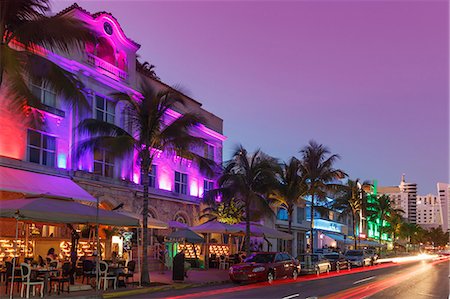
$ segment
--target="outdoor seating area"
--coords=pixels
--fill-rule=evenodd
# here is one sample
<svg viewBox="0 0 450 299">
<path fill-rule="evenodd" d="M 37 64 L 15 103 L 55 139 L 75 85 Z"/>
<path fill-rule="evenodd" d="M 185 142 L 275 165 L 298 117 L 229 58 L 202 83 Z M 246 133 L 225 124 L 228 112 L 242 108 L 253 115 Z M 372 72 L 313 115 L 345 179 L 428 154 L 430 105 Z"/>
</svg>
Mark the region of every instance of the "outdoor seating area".
<svg viewBox="0 0 450 299">
<path fill-rule="evenodd" d="M 42 297 L 55 294 L 64 296 L 64 293 L 70 293 L 72 288 L 70 283 L 71 265 L 69 261 L 52 261 L 41 266 L 37 261 L 28 260 L 28 263 L 16 263 L 15 268 L 11 262 L 6 261 L 0 265 L 0 271 L 3 275 L 0 284 L 1 297 L 12 295 L 15 297 L 23 297 L 38 296 Z M 113 263 L 105 261 L 100 261 L 98 269 L 99 273 L 98 278 L 96 274 L 96 261 L 85 260 L 77 265 L 74 277 L 74 284 L 79 288 L 80 285 L 84 285 L 84 290 L 95 289 L 101 289 L 105 291 L 109 288 L 129 287 L 136 284 L 134 276 L 135 273 L 136 261 L 130 261 L 125 264 Z"/>
</svg>

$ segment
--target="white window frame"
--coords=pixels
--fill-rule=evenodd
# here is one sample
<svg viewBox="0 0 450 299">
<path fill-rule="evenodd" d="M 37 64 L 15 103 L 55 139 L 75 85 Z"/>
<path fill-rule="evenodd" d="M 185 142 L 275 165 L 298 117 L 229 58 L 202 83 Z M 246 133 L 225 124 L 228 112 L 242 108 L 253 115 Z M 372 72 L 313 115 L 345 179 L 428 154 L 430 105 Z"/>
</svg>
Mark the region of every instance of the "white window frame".
<svg viewBox="0 0 450 299">
<path fill-rule="evenodd" d="M 57 147 L 57 140 L 55 136 L 44 133 L 39 131 L 28 129 L 27 132 L 27 161 L 29 162 L 47 166 L 51 167 L 55 167 L 56 165 Z M 49 149 L 43 147 L 43 139 L 45 135 L 48 138 L 53 138 L 54 142 L 54 150 Z M 36 133 L 40 135 L 40 142 L 39 146 L 33 145 L 30 144 L 30 132 L 32 132 Z M 39 150 L 39 163 L 34 162 L 30 160 L 30 149 L 35 149 Z M 53 162 L 50 166 L 49 164 L 43 164 L 44 153 L 53 153 L 54 157 L 51 161 Z M 48 163 L 49 159 L 47 162 Z"/>
<path fill-rule="evenodd" d="M 39 99 L 42 104 L 51 107 L 56 108 L 57 102 L 57 95 L 55 91 L 48 87 L 48 84 L 43 80 L 41 80 L 40 84 L 35 84 L 39 82 L 34 82 L 30 81 L 31 89 L 31 90 L 34 95 L 33 91 L 33 87 L 34 88 L 40 89 L 40 94 Z M 50 103 L 46 100 L 46 93 L 50 93 L 50 94 L 54 95 L 54 102 Z"/>
<path fill-rule="evenodd" d="M 204 150 L 204 157 L 210 160 L 213 160 L 214 162 L 215 156 L 215 146 L 209 143 L 205 143 Z M 210 150 L 211 148 L 211 152 Z"/>
<path fill-rule="evenodd" d="M 204 178 L 206 179 L 204 179 L 203 188 L 203 196 L 209 191 L 214 189 L 214 181 L 209 179 Z"/>
<path fill-rule="evenodd" d="M 115 166 L 114 159 L 112 158 L 113 161 L 111 162 L 107 162 L 106 159 L 106 150 L 102 149 L 98 149 L 94 151 L 93 156 L 93 164 L 94 162 L 93 168 L 93 172 L 96 174 L 106 177 L 114 178 L 114 174 Z M 95 172 L 95 164 L 100 164 L 101 166 L 101 173 L 96 173 Z M 101 160 L 96 160 L 95 157 L 95 151 L 100 151 L 101 153 Z M 112 167 L 111 175 L 106 175 L 106 166 Z"/>
<path fill-rule="evenodd" d="M 111 99 L 100 94 L 94 93 L 93 94 L 93 118 L 113 124 L 115 124 L 116 117 L 115 108 L 115 103 L 113 103 Z M 97 104 L 97 98 L 102 98 L 103 100 L 103 107 L 98 107 Z M 108 111 L 108 103 L 110 103 L 111 104 L 113 108 L 113 112 Z M 102 117 L 100 120 L 97 116 L 98 112 L 102 113 Z M 108 116 L 112 117 L 112 121 L 108 120 Z"/>
<path fill-rule="evenodd" d="M 187 173 L 183 173 L 181 172 L 175 171 L 174 178 L 174 192 L 179 194 L 183 194 L 186 195 L 188 191 L 187 188 L 188 177 Z M 177 180 L 177 174 L 179 174 L 179 180 Z M 178 192 L 177 189 L 177 185 L 178 187 Z"/>
<path fill-rule="evenodd" d="M 156 188 L 158 185 L 157 176 L 158 170 L 158 166 L 156 164 L 152 164 L 151 167 L 151 173 L 150 171 L 148 175 L 149 177 L 149 187 L 154 188 Z"/>
</svg>

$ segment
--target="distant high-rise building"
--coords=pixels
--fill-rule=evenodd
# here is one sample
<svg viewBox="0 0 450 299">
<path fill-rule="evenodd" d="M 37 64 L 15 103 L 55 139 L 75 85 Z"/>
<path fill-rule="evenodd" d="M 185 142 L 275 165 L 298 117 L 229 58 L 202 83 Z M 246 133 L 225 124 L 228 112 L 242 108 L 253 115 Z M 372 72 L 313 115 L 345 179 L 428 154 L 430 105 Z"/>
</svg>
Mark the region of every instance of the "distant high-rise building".
<svg viewBox="0 0 450 299">
<path fill-rule="evenodd" d="M 432 227 L 436 228 L 443 225 L 443 216 L 442 209 L 439 196 L 430 194 L 423 196 L 417 196 L 417 224 L 427 229 Z"/>
<path fill-rule="evenodd" d="M 407 183 L 405 180 L 405 176 L 403 173 L 401 182 L 399 186 L 400 190 L 408 194 L 408 221 L 411 223 L 417 223 L 417 184 L 415 183 Z"/>
<path fill-rule="evenodd" d="M 449 214 L 450 208 L 450 184 L 444 183 L 437 183 L 437 190 L 441 208 L 442 220 L 442 228 L 444 231 L 450 231 L 450 212 Z"/>
<path fill-rule="evenodd" d="M 404 211 L 403 216 L 408 222 L 413 223 L 417 223 L 417 183 L 410 183 L 406 182 L 404 173 L 400 183 L 398 186 L 378 186 L 378 194 L 383 195 L 388 195 L 390 198 L 395 208 L 400 209 Z"/>
</svg>

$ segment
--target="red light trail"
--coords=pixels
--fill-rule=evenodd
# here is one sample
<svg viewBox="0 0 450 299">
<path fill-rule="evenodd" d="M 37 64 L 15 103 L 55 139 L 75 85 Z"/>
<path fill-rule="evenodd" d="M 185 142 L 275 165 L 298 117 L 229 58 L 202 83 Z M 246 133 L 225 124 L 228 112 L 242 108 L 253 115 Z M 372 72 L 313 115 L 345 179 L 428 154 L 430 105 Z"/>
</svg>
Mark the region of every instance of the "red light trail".
<svg viewBox="0 0 450 299">
<path fill-rule="evenodd" d="M 399 265 L 396 263 L 389 263 L 387 264 L 382 264 L 371 267 L 354 268 L 349 271 L 347 270 L 342 270 L 338 273 L 334 272 L 327 274 L 323 274 L 319 276 L 313 274 L 300 277 L 296 280 L 291 279 L 279 280 L 275 280 L 271 285 L 267 282 L 262 282 L 253 284 L 220 289 L 187 294 L 165 298 L 172 299 L 180 299 L 197 298 L 224 294 L 244 291 L 266 287 L 270 287 L 280 285 L 323 279 L 362 272 L 366 272 L 374 270 L 393 267 Z M 326 298 L 362 298 L 368 296 L 364 294 L 359 297 L 352 297 L 357 293 L 367 291 L 367 284 L 359 287 L 344 291 L 337 297 L 332 296 Z M 404 279 L 400 280 L 400 277 L 395 278 L 389 278 L 389 284 L 384 280 L 380 283 L 377 281 L 370 284 L 371 286 L 369 291 L 379 290 L 377 292 L 381 291 L 380 287 L 384 287 L 383 289 L 404 281 Z M 447 261 L 447 259 L 435 261 L 427 265 L 434 265 L 434 264 Z M 412 272 L 408 272 L 408 277 L 416 274 L 417 270 Z M 356 293 L 352 293 L 350 297 L 343 297 L 351 291 Z M 406 261 L 402 263 L 412 262 L 414 261 Z"/>
</svg>

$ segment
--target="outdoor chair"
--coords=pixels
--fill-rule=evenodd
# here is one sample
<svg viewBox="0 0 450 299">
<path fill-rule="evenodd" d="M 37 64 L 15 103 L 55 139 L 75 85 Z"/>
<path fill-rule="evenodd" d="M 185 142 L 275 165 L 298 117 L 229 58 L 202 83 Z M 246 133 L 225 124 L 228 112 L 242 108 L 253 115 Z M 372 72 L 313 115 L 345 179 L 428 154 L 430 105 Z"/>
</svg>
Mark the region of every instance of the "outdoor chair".
<svg viewBox="0 0 450 299">
<path fill-rule="evenodd" d="M 30 287 L 33 287 L 33 297 L 35 294 L 35 290 L 36 286 L 40 286 L 40 289 L 41 297 L 43 297 L 44 285 L 44 280 L 38 279 L 32 279 L 31 276 L 31 269 L 30 265 L 25 263 L 21 263 L 21 274 L 22 280 L 21 293 L 21 297 L 23 297 L 24 289 L 26 285 L 26 298 L 29 298 L 30 292 Z"/>
<path fill-rule="evenodd" d="M 38 258 L 38 265 L 42 267 L 45 266 L 46 262 L 44 261 L 43 257 L 39 255 Z"/>
<path fill-rule="evenodd" d="M 95 266 L 93 262 L 89 260 L 84 260 L 83 263 L 82 270 L 83 268 L 82 277 L 82 283 L 84 283 L 84 279 L 87 278 L 88 281 L 93 278 L 96 278 L 95 270 Z"/>
<path fill-rule="evenodd" d="M 119 277 L 124 277 L 126 283 L 129 277 L 130 278 L 132 279 L 132 282 L 134 282 L 134 278 L 133 278 L 135 270 L 136 264 L 136 262 L 134 261 L 129 261 L 126 267 L 126 272 L 121 273 L 120 272 Z"/>
<path fill-rule="evenodd" d="M 51 291 L 53 283 L 55 283 L 55 290 L 56 292 L 56 289 L 59 296 L 60 292 L 64 290 L 64 284 L 67 283 L 67 292 L 70 293 L 70 276 L 71 266 L 70 262 L 65 262 L 62 267 L 62 271 L 60 276 L 54 277 L 50 277 L 50 283 L 49 294 Z"/>
<path fill-rule="evenodd" d="M 229 268 L 229 263 L 225 256 L 221 255 L 220 258 L 219 269 L 224 269 L 224 270 Z"/>
<path fill-rule="evenodd" d="M 11 283 L 12 275 L 13 272 L 12 272 L 14 268 L 12 263 L 7 261 L 6 263 L 5 261 L 6 267 L 6 271 L 5 290 L 5 294 L 9 293 L 8 284 Z M 22 280 L 20 272 L 21 271 L 15 270 L 15 273 L 13 282 L 13 288 L 15 283 L 16 285 L 17 283 L 17 292 L 19 291 L 19 287 Z"/>
<path fill-rule="evenodd" d="M 99 274 L 100 280 L 98 285 L 98 289 L 100 289 L 101 282 L 103 281 L 103 287 L 105 291 L 107 290 L 109 282 L 111 279 L 113 282 L 113 286 L 115 290 L 117 287 L 117 275 L 113 274 L 109 274 L 108 271 L 109 267 L 107 263 L 103 261 L 101 261 L 99 262 L 100 276 Z"/>
</svg>

